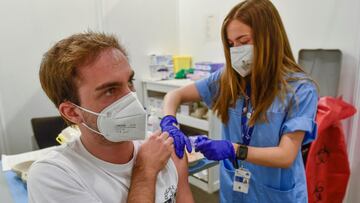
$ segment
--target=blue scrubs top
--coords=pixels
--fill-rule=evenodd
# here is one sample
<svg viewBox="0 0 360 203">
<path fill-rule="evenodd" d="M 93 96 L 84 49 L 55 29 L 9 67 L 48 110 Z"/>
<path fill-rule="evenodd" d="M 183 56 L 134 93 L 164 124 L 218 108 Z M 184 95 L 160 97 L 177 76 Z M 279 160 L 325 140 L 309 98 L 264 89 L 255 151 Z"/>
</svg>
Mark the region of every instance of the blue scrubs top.
<svg viewBox="0 0 360 203">
<path fill-rule="evenodd" d="M 228 159 L 221 161 L 220 170 L 220 201 L 224 203 L 237 202 L 247 203 L 262 202 L 275 202 L 273 203 L 285 202 L 308 203 L 305 172 L 300 148 L 296 158 L 290 168 L 275 168 L 262 166 L 243 161 L 243 167 L 252 172 L 248 194 L 233 191 L 233 181 L 235 169 L 233 165 Z M 273 147 L 278 145 L 282 136 L 285 134 L 297 131 L 304 131 L 305 133 L 303 144 L 307 144 L 316 138 L 316 129 L 315 116 L 317 108 L 318 97 L 316 87 L 311 81 L 305 79 L 305 75 L 300 73 L 292 76 L 304 78 L 304 79 L 289 83 L 294 92 L 289 92 L 283 102 L 277 97 L 267 111 L 268 122 L 256 123 L 254 128 L 249 146 L 260 147 Z M 228 108 L 229 118 L 228 123 L 222 125 L 222 139 L 229 140 L 234 143 L 243 143 L 242 136 L 241 116 L 244 99 L 240 96 L 234 108 Z M 211 108 L 215 97 L 219 88 L 219 81 L 221 74 L 221 70 L 214 73 L 207 78 L 195 82 L 195 84 L 200 95 L 203 101 Z"/>
</svg>

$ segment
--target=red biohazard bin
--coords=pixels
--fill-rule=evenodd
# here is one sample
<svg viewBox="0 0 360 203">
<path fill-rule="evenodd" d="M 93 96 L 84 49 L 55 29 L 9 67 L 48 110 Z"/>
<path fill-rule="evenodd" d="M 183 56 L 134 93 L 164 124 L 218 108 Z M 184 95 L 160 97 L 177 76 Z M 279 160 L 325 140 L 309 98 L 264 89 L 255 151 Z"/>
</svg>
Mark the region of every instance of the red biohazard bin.
<svg viewBox="0 0 360 203">
<path fill-rule="evenodd" d="M 308 156 L 306 166 L 306 174 L 309 203 L 341 203 L 345 195 L 350 173 L 349 163 L 346 148 L 344 137 L 344 133 L 340 121 L 343 119 L 350 117 L 356 113 L 355 107 L 345 102 L 341 98 L 323 97 L 319 100 L 316 120 L 318 127 L 318 137 L 311 145 Z"/>
</svg>

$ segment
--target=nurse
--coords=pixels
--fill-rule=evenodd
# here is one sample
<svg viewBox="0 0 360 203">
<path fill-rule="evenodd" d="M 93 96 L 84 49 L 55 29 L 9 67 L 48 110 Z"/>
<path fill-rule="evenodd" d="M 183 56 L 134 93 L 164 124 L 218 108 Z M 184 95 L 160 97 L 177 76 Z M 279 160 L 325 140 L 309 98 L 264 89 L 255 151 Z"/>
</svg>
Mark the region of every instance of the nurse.
<svg viewBox="0 0 360 203">
<path fill-rule="evenodd" d="M 224 20 L 222 27 L 222 39 L 226 63 L 225 68 L 200 81 L 170 92 L 165 96 L 164 107 L 165 116 L 161 122 L 162 131 L 168 131 L 175 141 L 174 145 L 178 156 L 183 157 L 185 145 L 187 150 L 191 150 L 188 139 L 176 126 L 177 122 L 175 116 L 177 107 L 183 102 L 198 101 L 202 100 L 215 112 L 222 122 L 222 140 L 213 140 L 203 137 L 197 139 L 195 149 L 203 153 L 208 159 L 221 160 L 220 173 L 220 200 L 225 203 L 232 202 L 308 202 L 305 173 L 300 149 L 302 144 L 310 143 L 316 136 L 316 124 L 314 119 L 316 114 L 318 97 L 317 88 L 313 81 L 296 63 L 282 22 L 278 12 L 272 3 L 267 0 L 246 0 L 233 7 Z"/>
</svg>

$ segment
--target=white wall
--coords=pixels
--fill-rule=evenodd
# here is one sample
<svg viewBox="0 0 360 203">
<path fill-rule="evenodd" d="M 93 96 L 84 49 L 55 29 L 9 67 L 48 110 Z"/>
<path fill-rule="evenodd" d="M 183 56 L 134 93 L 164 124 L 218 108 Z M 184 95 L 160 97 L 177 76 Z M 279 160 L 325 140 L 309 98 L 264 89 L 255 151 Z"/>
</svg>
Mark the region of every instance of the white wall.
<svg viewBox="0 0 360 203">
<path fill-rule="evenodd" d="M 351 137 L 348 142 L 350 146 L 349 149 L 349 154 L 351 166 L 351 174 L 349 183 L 348 187 L 347 196 L 346 200 L 343 202 L 358 202 L 360 199 L 360 194 L 358 188 L 360 188 L 360 156 L 359 158 L 360 150 L 360 137 L 359 139 L 360 131 L 360 112 L 359 114 L 360 108 L 360 79 L 358 79 L 354 85 L 355 91 L 354 98 L 355 96 L 355 105 L 358 111 L 352 119 L 351 127 L 353 133 Z M 360 61 L 358 61 L 358 68 L 356 74 L 360 78 Z M 357 44 L 360 44 L 360 35 L 359 33 Z M 360 47 L 358 53 L 360 59 Z M 360 29 L 359 32 L 360 34 Z"/>
<path fill-rule="evenodd" d="M 343 56 L 338 93 L 348 102 L 360 109 L 360 83 L 358 89 L 354 89 L 354 83 L 359 82 L 360 36 L 360 12 L 360 2 L 357 0 L 320 0 L 316 1 L 310 0 L 294 1 L 272 0 L 272 1 L 278 9 L 285 25 L 294 54 L 297 57 L 299 50 L 305 48 L 310 49 L 314 48 L 333 49 L 341 49 Z M 221 61 L 223 56 L 220 35 L 220 29 L 223 18 L 226 15 L 230 8 L 240 1 L 236 0 L 225 0 L 221 1 L 213 0 L 181 0 L 179 3 L 179 24 L 180 30 L 179 43 L 180 53 L 193 55 L 195 60 L 206 60 Z M 356 138 L 360 134 L 358 113 L 356 116 L 344 122 L 344 126 L 352 170 L 351 181 L 346 202 L 358 202 L 360 199 L 360 195 L 357 191 L 360 186 L 360 160 L 359 156 L 354 156 L 360 154 L 360 139 Z M 209 16 L 215 16 L 216 21 L 214 27 L 209 29 L 206 20 Z M 207 30 L 217 29 L 217 33 L 214 39 L 207 34 Z"/>
<path fill-rule="evenodd" d="M 7 143 L 5 135 L 5 131 L 4 126 L 5 126 L 3 122 L 3 111 L 1 101 L 2 101 L 1 92 L 0 93 L 0 155 L 2 152 L 2 154 L 6 152 L 7 150 Z"/>
<path fill-rule="evenodd" d="M 310 0 L 296 1 L 289 1 L 273 0 L 273 2 L 278 9 L 285 25 L 292 47 L 295 56 L 297 56 L 299 49 L 308 48 L 340 49 L 343 53 L 343 61 L 339 91 L 346 101 L 353 102 L 354 89 L 351 87 L 355 80 L 355 73 L 359 57 L 358 52 L 358 44 L 353 42 L 357 40 L 359 33 L 358 28 L 360 23 L 354 19 L 359 19 L 360 13 L 356 11 L 360 8 L 358 0 L 347 0 L 343 1 L 331 0 L 322 0 L 314 1 Z M 222 1 L 212 0 L 199 0 L 195 1 L 189 0 L 181 0 L 179 3 L 179 25 L 180 29 L 179 44 L 180 51 L 183 55 L 188 53 L 194 56 L 195 61 L 202 60 L 222 60 L 223 55 L 220 34 L 221 23 L 230 8 L 240 1 L 236 0 L 226 0 Z M 206 22 L 207 16 L 215 16 L 215 26 L 216 34 L 215 39 L 207 38 L 207 24 Z"/>
<path fill-rule="evenodd" d="M 179 26 L 180 30 L 179 39 L 179 50 L 180 54 L 188 54 L 193 56 L 193 61 L 208 61 L 223 62 L 224 60 L 220 33 L 222 21 L 225 16 L 232 6 L 239 2 L 239 0 L 225 0 L 221 1 L 215 0 L 198 0 L 194 1 L 190 0 L 179 0 Z"/>
<path fill-rule="evenodd" d="M 142 100 L 141 78 L 150 78 L 150 72 L 148 67 L 149 63 L 149 55 L 153 53 L 163 54 L 166 53 L 175 54 L 178 52 L 177 43 L 177 35 L 178 31 L 177 20 L 177 1 L 161 0 L 153 0 L 149 1 L 145 0 L 107 0 L 102 3 L 103 16 L 102 20 L 103 28 L 106 32 L 117 33 L 122 44 L 124 44 L 128 51 L 130 56 L 130 63 L 135 72 L 135 83 L 139 98 Z"/>
<path fill-rule="evenodd" d="M 58 40 L 73 33 L 96 27 L 95 5 L 94 1 L 84 0 L 76 0 L 78 1 L 66 0 L 51 1 L 43 0 L 6 0 L 0 2 L 0 17 L 1 21 L 0 26 L 0 91 L 2 95 L 2 113 L 5 127 L 8 149 L 8 153 L 17 153 L 30 150 L 31 146 L 30 138 L 32 134 L 30 122 L 30 118 L 52 115 L 56 115 L 57 111 L 44 94 L 41 89 L 38 77 L 39 66 L 43 53 Z"/>
<path fill-rule="evenodd" d="M 57 41 L 76 32 L 81 32 L 88 29 L 99 30 L 103 29 L 109 32 L 115 32 L 124 43 L 130 54 L 131 62 L 136 72 L 136 86 L 140 89 L 140 76 L 148 76 L 148 53 L 159 53 L 163 52 L 170 53 L 177 51 L 176 43 L 177 37 L 177 1 L 157 0 L 150 1 L 142 0 L 115 0 L 111 1 L 91 0 L 59 0 L 55 1 L 39 0 L 5 0 L 0 2 L 0 92 L 2 96 L 0 102 L 0 114 L 7 142 L 7 153 L 11 154 L 32 150 L 30 138 L 32 134 L 30 122 L 31 117 L 53 116 L 58 114 L 52 103 L 48 99 L 41 89 L 38 77 L 38 72 L 42 54 L 46 51 Z"/>
</svg>

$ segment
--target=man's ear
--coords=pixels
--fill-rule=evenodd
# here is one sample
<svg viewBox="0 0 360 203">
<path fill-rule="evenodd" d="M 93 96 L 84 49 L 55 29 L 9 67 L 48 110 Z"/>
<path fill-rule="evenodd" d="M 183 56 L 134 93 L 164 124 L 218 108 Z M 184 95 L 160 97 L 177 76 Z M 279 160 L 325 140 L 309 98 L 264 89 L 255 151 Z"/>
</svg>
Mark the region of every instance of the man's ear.
<svg viewBox="0 0 360 203">
<path fill-rule="evenodd" d="M 70 102 L 66 101 L 61 103 L 58 108 L 61 115 L 67 119 L 68 120 L 76 124 L 81 124 L 83 120 L 83 118 L 80 109 L 78 109 L 75 105 Z"/>
</svg>

